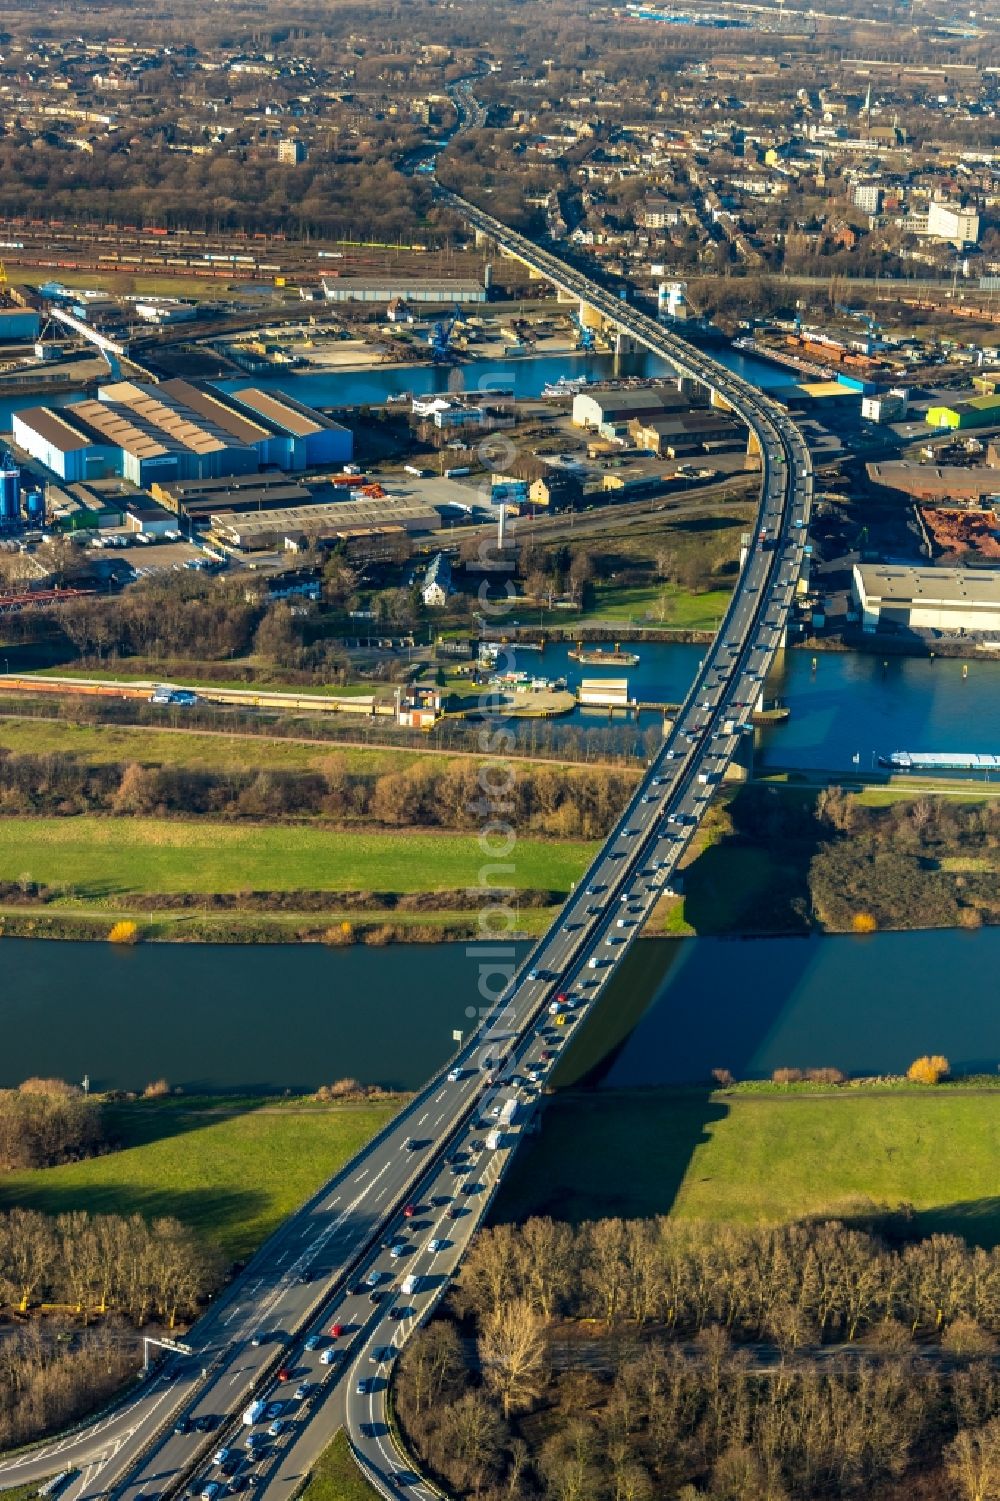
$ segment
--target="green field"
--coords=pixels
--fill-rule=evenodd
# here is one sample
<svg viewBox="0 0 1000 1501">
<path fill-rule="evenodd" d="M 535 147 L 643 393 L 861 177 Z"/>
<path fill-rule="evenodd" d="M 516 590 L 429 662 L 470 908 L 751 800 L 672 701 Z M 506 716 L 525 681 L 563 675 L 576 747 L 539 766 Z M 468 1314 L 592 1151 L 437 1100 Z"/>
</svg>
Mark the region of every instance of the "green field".
<svg viewBox="0 0 1000 1501">
<path fill-rule="evenodd" d="M 618 587 L 611 585 L 598 585 L 593 588 L 592 600 L 580 618 L 590 623 L 601 620 L 612 622 L 691 630 L 716 630 L 729 604 L 730 591 L 723 589 L 695 592 L 665 584 Z"/>
<path fill-rule="evenodd" d="M 10 718 L 0 715 L 0 747 L 16 754 L 67 754 L 90 766 L 134 762 L 147 765 L 174 766 L 222 771 L 267 769 L 297 771 L 319 769 L 336 763 L 349 773 L 370 774 L 403 770 L 422 758 L 419 753 L 400 748 L 373 748 L 284 738 L 277 736 L 164 728 L 153 726 L 127 727 L 78 723 L 66 720 L 28 717 Z M 442 754 L 440 764 L 444 766 L 466 758 Z"/>
<path fill-rule="evenodd" d="M 301 1495 L 301 1501 L 376 1501 L 377 1494 L 360 1473 L 351 1453 L 346 1434 L 341 1429 L 317 1462 Z"/>
<path fill-rule="evenodd" d="M 394 1097 L 381 1101 L 319 1105 L 306 1102 L 146 1101 L 108 1106 L 109 1132 L 124 1149 L 85 1161 L 52 1168 L 6 1174 L 0 1180 L 0 1209 L 16 1205 L 53 1213 L 71 1210 L 156 1216 L 172 1215 L 219 1243 L 230 1258 L 244 1259 L 305 1199 L 370 1139 L 399 1108 L 400 1100 Z"/>
<path fill-rule="evenodd" d="M 496 857 L 483 852 L 475 835 L 366 833 L 295 825 L 222 824 L 206 820 L 76 817 L 0 819 L 0 880 L 16 880 L 24 873 L 37 883 L 68 886 L 94 900 L 118 894 L 166 892 L 221 893 L 249 890 L 375 890 L 421 892 L 479 887 L 481 870 L 498 865 Z M 587 842 L 520 839 L 509 858 L 512 870 L 501 878 L 518 889 L 568 890 L 597 847 Z"/>
<path fill-rule="evenodd" d="M 683 1218 L 743 1223 L 780 1222 L 814 1216 L 865 1217 L 874 1206 L 913 1206 L 920 1233 L 949 1232 L 984 1245 L 1000 1244 L 1000 1210 L 996 1166 L 1000 1152 L 1000 1091 L 951 1090 L 724 1093 L 694 1089 L 580 1093 L 555 1098 L 547 1107 L 541 1139 L 517 1157 L 496 1205 L 495 1217 L 516 1220 L 535 1212 L 578 1221 L 594 1217 L 673 1214 Z"/>
</svg>

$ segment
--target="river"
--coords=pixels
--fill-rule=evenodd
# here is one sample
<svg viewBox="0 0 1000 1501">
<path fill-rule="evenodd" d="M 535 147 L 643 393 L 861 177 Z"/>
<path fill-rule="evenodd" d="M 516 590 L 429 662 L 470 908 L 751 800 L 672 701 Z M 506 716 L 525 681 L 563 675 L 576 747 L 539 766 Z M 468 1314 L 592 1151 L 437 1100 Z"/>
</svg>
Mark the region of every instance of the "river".
<svg viewBox="0 0 1000 1501">
<path fill-rule="evenodd" d="M 141 1087 L 160 1076 L 188 1092 L 301 1090 L 346 1077 L 408 1090 L 420 1086 L 453 1050 L 452 1030 L 470 1028 L 465 1008 L 476 1003 L 480 959 L 458 944 L 327 950 L 320 945 L 270 946 L 160 945 L 119 949 L 100 944 L 3 939 L 0 948 L 3 980 L 0 986 L 0 1088 L 37 1074 L 81 1081 L 86 1073 L 95 1089 Z"/>
<path fill-rule="evenodd" d="M 92 1087 L 136 1089 L 161 1076 L 187 1092 L 303 1090 L 346 1076 L 406 1089 L 422 1083 L 453 1051 L 452 1030 L 469 1028 L 466 1009 L 477 997 L 478 959 L 458 945 L 326 950 L 320 946 L 266 947 L 171 945 L 118 950 L 105 945 L 4 939 L 0 945 L 2 964 L 0 1088 L 34 1075 L 91 1080 Z M 705 1081 L 714 1067 L 726 1067 L 737 1077 L 765 1077 L 778 1066 L 835 1066 L 852 1073 L 900 1072 L 921 1052 L 944 1052 L 956 1070 L 994 1071 L 1000 1064 L 1000 1009 L 986 977 L 1000 967 L 1000 929 L 832 937 L 681 941 L 643 940 L 593 1026 L 608 1052 L 595 1074 L 607 1088 Z"/>
</svg>

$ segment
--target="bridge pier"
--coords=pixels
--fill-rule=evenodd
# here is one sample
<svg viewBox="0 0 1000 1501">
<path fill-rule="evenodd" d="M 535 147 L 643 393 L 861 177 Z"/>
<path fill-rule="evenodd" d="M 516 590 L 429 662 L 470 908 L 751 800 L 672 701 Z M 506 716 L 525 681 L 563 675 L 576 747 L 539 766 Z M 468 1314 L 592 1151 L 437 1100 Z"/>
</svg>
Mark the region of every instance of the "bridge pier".
<svg viewBox="0 0 1000 1501">
<path fill-rule="evenodd" d="M 710 389 L 710 406 L 724 412 L 733 412 L 732 404 L 725 398 L 712 386 Z"/>
<path fill-rule="evenodd" d="M 723 783 L 742 784 L 749 780 L 753 774 L 756 734 L 748 727 L 747 732 L 741 735 L 737 749 L 723 774 Z"/>
</svg>

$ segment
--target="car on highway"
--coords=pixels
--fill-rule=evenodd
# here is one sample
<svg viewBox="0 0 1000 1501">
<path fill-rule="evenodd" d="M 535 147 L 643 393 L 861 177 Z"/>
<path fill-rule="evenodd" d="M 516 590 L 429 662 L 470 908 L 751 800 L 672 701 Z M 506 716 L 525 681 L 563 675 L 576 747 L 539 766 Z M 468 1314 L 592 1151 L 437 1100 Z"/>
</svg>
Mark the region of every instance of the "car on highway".
<svg viewBox="0 0 1000 1501">
<path fill-rule="evenodd" d="M 305 1342 L 304 1348 L 308 1353 L 316 1350 L 320 1343 L 320 1335 L 314 1334 L 308 1337 Z"/>
<path fill-rule="evenodd" d="M 463 1076 L 463 1069 L 456 1067 L 449 1070 L 447 1077 L 450 1082 L 459 1082 Z"/>
<path fill-rule="evenodd" d="M 267 1430 L 268 1437 L 276 1438 L 281 1435 L 286 1426 L 285 1420 L 281 1418 L 275 1418 L 270 1424 Z"/>
<path fill-rule="evenodd" d="M 310 1388 L 310 1384 L 303 1382 L 296 1387 L 293 1393 L 293 1400 L 301 1402 L 309 1396 Z"/>
<path fill-rule="evenodd" d="M 191 1423 L 188 1417 L 182 1415 L 175 1423 L 173 1431 L 175 1435 L 185 1435 L 191 1431 Z"/>
<path fill-rule="evenodd" d="M 413 1218 L 417 1211 L 417 1206 L 412 1203 L 407 1203 L 403 1209 L 403 1216 L 407 1219 Z"/>
<path fill-rule="evenodd" d="M 360 1377 L 356 1384 L 356 1395 L 361 1396 L 368 1395 L 370 1390 L 370 1378 L 364 1377 Z"/>
<path fill-rule="evenodd" d="M 223 1446 L 218 1449 L 212 1459 L 212 1463 L 220 1466 L 225 1464 L 233 1455 L 233 1451 L 230 1447 Z"/>
<path fill-rule="evenodd" d="M 326 1366 L 330 1366 L 340 1361 L 341 1356 L 340 1352 L 332 1348 L 328 1347 L 321 1352 L 320 1357 L 320 1364 Z"/>
<path fill-rule="evenodd" d="M 217 1481 L 208 1481 L 202 1485 L 199 1494 L 203 1501 L 215 1501 L 215 1498 L 220 1494 L 222 1487 Z"/>
<path fill-rule="evenodd" d="M 273 1401 L 266 1407 L 264 1415 L 265 1419 L 270 1420 L 278 1418 L 284 1412 L 284 1403 L 280 1401 Z"/>
<path fill-rule="evenodd" d="M 448 1243 L 444 1240 L 439 1238 L 433 1238 L 428 1242 L 427 1251 L 432 1254 L 436 1254 L 445 1249 Z"/>
<path fill-rule="evenodd" d="M 374 1268 L 368 1274 L 365 1280 L 366 1285 L 369 1289 L 376 1287 L 382 1279 L 382 1273 Z"/>
</svg>

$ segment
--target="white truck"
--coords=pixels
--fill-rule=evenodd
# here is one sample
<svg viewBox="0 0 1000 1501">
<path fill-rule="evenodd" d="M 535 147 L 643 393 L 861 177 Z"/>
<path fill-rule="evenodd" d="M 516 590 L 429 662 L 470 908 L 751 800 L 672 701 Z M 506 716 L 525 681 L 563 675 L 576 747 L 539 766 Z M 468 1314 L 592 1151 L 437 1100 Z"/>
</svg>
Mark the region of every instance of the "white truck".
<svg viewBox="0 0 1000 1501">
<path fill-rule="evenodd" d="M 501 1127 L 506 1127 L 512 1124 L 516 1116 L 518 1108 L 518 1100 L 513 1096 L 506 1101 L 501 1110 L 499 1119 Z"/>
<path fill-rule="evenodd" d="M 242 1415 L 242 1421 L 244 1425 L 250 1427 L 260 1420 L 265 1411 L 266 1405 L 265 1401 L 259 1399 L 250 1403 L 244 1411 Z"/>
<path fill-rule="evenodd" d="M 492 1151 L 497 1150 L 502 1146 L 504 1134 L 501 1129 L 492 1129 L 488 1134 L 486 1140 L 487 1148 Z"/>
</svg>

